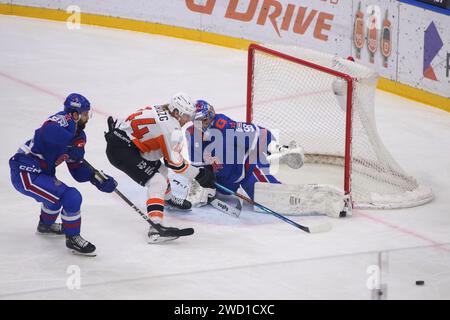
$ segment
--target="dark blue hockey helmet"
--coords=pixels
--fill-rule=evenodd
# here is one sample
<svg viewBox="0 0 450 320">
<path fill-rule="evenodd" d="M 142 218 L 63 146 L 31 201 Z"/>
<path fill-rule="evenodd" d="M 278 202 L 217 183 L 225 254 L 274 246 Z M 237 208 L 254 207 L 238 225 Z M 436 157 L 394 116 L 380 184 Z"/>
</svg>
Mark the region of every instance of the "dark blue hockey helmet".
<svg viewBox="0 0 450 320">
<path fill-rule="evenodd" d="M 196 110 L 195 114 L 194 119 L 194 125 L 199 126 L 200 126 L 200 124 L 195 124 L 196 122 L 200 122 L 201 121 L 201 127 L 204 132 L 209 128 L 216 115 L 215 111 L 212 105 L 210 105 L 207 101 L 203 100 L 197 100 L 196 103 Z"/>
<path fill-rule="evenodd" d="M 77 112 L 79 115 L 83 112 L 90 111 L 90 103 L 87 98 L 80 94 L 76 93 L 72 93 L 67 96 L 67 97 L 64 102 L 64 111 L 70 113 Z"/>
<path fill-rule="evenodd" d="M 212 105 L 210 105 L 207 101 L 203 100 L 197 100 L 196 103 L 196 110 L 194 120 L 198 120 L 202 121 L 206 119 L 213 120 L 215 117 L 215 111 Z"/>
</svg>

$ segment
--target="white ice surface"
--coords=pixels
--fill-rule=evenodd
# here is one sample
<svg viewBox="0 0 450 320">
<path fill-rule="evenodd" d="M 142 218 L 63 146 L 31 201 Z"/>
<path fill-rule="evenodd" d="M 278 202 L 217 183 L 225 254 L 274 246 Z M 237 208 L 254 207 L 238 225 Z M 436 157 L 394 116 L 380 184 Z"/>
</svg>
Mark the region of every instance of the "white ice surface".
<svg viewBox="0 0 450 320">
<path fill-rule="evenodd" d="M 376 109 L 377 124 L 384 143 L 404 169 L 424 184 L 432 187 L 436 198 L 432 203 L 412 209 L 385 211 L 355 211 L 353 218 L 333 220 L 324 217 L 292 218 L 301 223 L 315 222 L 326 219 L 333 224 L 333 230 L 327 233 L 309 235 L 274 217 L 251 212 L 248 207 L 238 220 L 211 209 L 201 209 L 186 213 L 167 213 L 165 220 L 168 225 L 195 228 L 195 235 L 162 245 L 149 245 L 146 241 L 147 224 L 117 196 L 100 193 L 89 183 L 79 184 L 72 179 L 63 164 L 58 168 L 57 177 L 69 185 L 77 187 L 83 195 L 82 216 L 82 235 L 97 246 L 98 256 L 92 259 L 67 253 L 63 238 L 45 238 L 35 233 L 40 207 L 35 201 L 16 192 L 10 184 L 8 161 L 20 144 L 27 140 L 47 116 L 61 109 L 63 99 L 69 92 L 80 92 L 89 98 L 96 112 L 87 127 L 88 142 L 86 158 L 97 167 L 116 177 L 123 192 L 137 203 L 143 204 L 146 191 L 110 165 L 106 159 L 103 132 L 106 127 L 106 115 L 124 116 L 147 104 L 163 103 L 177 91 L 186 91 L 193 97 L 207 99 L 218 109 L 239 120 L 244 120 L 246 88 L 246 52 L 177 39 L 96 27 L 84 26 L 79 30 L 69 31 L 63 23 L 7 16 L 0 16 L 0 258 L 0 299 L 92 299 L 96 298 L 155 299 L 370 299 L 371 266 L 378 264 L 379 251 L 388 259 L 382 270 L 382 282 L 388 284 L 388 299 L 450 299 L 450 136 L 450 114 L 385 92 L 377 92 Z M 66 285 L 71 279 L 67 271 L 73 264 L 81 269 L 81 288 L 71 290 Z M 425 280 L 425 286 L 415 286 L 415 280 Z"/>
</svg>

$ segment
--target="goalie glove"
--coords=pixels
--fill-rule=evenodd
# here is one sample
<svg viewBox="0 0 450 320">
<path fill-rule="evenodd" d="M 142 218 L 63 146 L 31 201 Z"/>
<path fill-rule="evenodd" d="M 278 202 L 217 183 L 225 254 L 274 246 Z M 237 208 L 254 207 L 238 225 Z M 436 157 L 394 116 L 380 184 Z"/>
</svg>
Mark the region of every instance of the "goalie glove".
<svg viewBox="0 0 450 320">
<path fill-rule="evenodd" d="M 204 188 L 214 189 L 216 180 L 213 170 L 212 166 L 207 166 L 199 168 L 199 172 L 195 179 L 200 185 Z"/>
<path fill-rule="evenodd" d="M 304 163 L 304 152 L 302 147 L 297 145 L 296 141 L 292 141 L 287 145 L 280 145 L 273 140 L 268 147 L 268 152 L 271 154 L 267 158 L 271 164 L 279 161 L 281 163 L 286 163 L 290 168 L 294 169 L 298 169 L 302 167 Z"/>
</svg>

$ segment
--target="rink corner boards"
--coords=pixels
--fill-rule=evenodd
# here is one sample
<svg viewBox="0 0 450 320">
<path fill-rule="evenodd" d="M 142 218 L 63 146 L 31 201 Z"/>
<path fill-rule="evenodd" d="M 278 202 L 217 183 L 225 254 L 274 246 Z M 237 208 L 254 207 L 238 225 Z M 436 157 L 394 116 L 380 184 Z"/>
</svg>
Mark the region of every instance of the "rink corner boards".
<svg viewBox="0 0 450 320">
<path fill-rule="evenodd" d="M 82 24 L 99 26 L 153 34 L 173 37 L 196 41 L 237 49 L 246 50 L 253 41 L 196 30 L 180 27 L 116 17 L 112 17 L 93 14 L 83 13 L 81 21 Z M 441 109 L 450 112 L 450 99 L 394 81 L 384 78 L 380 78 L 378 84 L 379 89 Z M 28 17 L 60 21 L 66 21 L 71 14 L 62 10 L 7 4 L 0 4 L 0 14 Z"/>
</svg>

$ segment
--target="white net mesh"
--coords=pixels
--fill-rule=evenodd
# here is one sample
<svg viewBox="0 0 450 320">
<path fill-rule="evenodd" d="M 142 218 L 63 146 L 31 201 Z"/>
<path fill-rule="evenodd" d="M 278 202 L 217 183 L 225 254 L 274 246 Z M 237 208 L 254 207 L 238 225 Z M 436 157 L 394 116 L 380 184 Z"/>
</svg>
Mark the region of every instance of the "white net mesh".
<svg viewBox="0 0 450 320">
<path fill-rule="evenodd" d="M 251 84 L 253 122 L 272 130 L 280 130 L 279 143 L 286 144 L 294 140 L 304 148 L 307 163 L 324 164 L 342 167 L 342 189 L 344 184 L 344 173 L 346 133 L 346 81 L 326 72 L 258 50 L 254 50 L 252 79 Z M 379 138 L 376 127 L 374 111 L 375 90 L 378 74 L 369 68 L 348 60 L 306 49 L 293 47 L 270 46 L 270 48 L 297 58 L 350 75 L 354 79 L 352 103 L 352 127 L 350 184 L 352 197 L 355 207 L 364 208 L 392 208 L 416 206 L 430 201 L 433 197 L 430 189 L 419 185 L 413 177 L 407 175 L 391 156 Z"/>
</svg>

